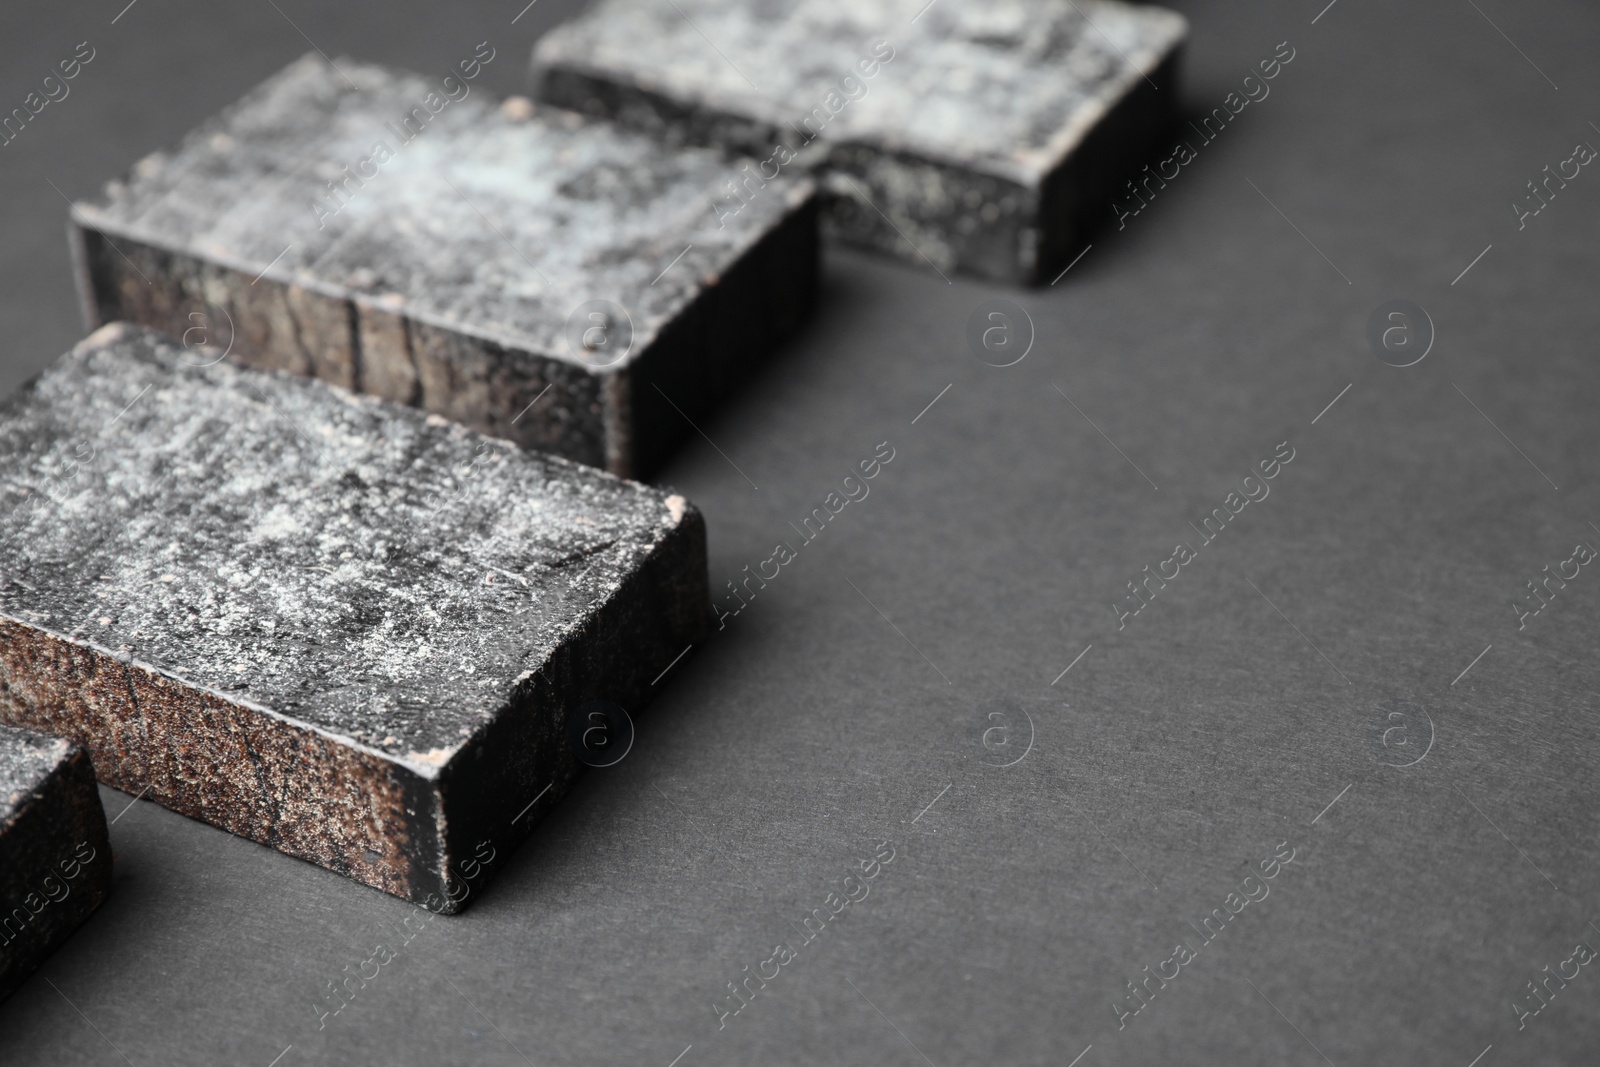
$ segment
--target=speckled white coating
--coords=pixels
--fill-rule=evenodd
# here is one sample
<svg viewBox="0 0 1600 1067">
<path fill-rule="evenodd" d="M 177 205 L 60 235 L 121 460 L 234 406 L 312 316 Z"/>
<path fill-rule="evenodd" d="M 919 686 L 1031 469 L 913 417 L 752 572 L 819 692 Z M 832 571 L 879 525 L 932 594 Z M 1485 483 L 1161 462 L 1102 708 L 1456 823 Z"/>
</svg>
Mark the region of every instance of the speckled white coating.
<svg viewBox="0 0 1600 1067">
<path fill-rule="evenodd" d="M 607 299 L 622 305 L 633 321 L 633 348 L 614 368 L 639 357 L 667 324 L 779 222 L 813 194 L 810 180 L 798 176 L 720 224 L 709 203 L 738 170 L 712 150 L 665 150 L 647 138 L 547 107 L 505 107 L 478 87 L 432 116 L 410 141 L 403 119 L 441 89 L 438 80 L 341 58 L 335 61 L 354 87 L 316 54 L 307 54 L 190 134 L 176 150 L 143 159 L 127 182 L 112 182 L 103 201 L 74 205 L 77 222 L 109 233 L 338 297 L 363 296 L 409 318 L 517 349 L 586 366 L 563 334 L 570 314 L 585 301 Z M 327 183 L 346 183 L 336 197 Z"/>
<path fill-rule="evenodd" d="M 117 324 L 103 328 L 0 410 L 0 614 L 270 714 L 292 719 L 430 773 L 509 701 L 512 692 L 578 630 L 685 518 L 683 500 L 562 459 L 531 453 L 425 414 L 289 376 L 249 371 L 227 364 L 189 366 L 192 353 L 153 334 Z"/>
<path fill-rule="evenodd" d="M 7 726 L 0 725 L 0 827 L 7 825 L 16 817 L 18 810 L 68 756 L 72 747 L 67 741 Z"/>
<path fill-rule="evenodd" d="M 860 144 L 966 166 L 1026 185 L 1036 183 L 1063 159 L 1128 90 L 1154 71 L 1186 34 L 1186 20 L 1162 8 L 1103 0 L 861 0 L 674 0 L 601 0 L 583 16 L 555 29 L 536 45 L 535 66 L 564 66 L 614 78 L 708 109 L 790 128 L 834 93 L 836 110 L 818 133 L 824 142 Z M 892 50 L 892 58 L 867 79 L 856 66 L 881 41 Z M 840 92 L 845 76 L 853 76 L 860 89 Z"/>
</svg>

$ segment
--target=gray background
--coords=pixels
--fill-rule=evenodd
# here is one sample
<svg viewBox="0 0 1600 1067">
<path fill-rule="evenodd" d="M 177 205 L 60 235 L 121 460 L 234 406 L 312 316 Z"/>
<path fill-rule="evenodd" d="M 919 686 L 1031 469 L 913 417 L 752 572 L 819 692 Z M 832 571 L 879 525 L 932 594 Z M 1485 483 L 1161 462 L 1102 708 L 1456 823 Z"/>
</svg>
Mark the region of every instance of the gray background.
<svg viewBox="0 0 1600 1067">
<path fill-rule="evenodd" d="M 627 760 L 589 775 L 462 916 L 434 918 L 321 1032 L 313 1006 L 346 965 L 356 970 L 409 906 L 308 865 L 106 789 L 117 867 L 109 903 L 0 1010 L 0 1059 L 17 1064 L 495 1064 L 1002 1063 L 1444 1064 L 1591 1063 L 1600 1042 L 1600 976 L 1589 966 L 1519 1033 L 1511 1000 L 1597 929 L 1595 644 L 1600 576 L 1586 569 L 1521 633 L 1509 601 L 1597 530 L 1593 275 L 1600 174 L 1586 169 L 1520 232 L 1508 203 L 1582 139 L 1600 144 L 1593 49 L 1600 13 L 1574 2 L 1337 0 L 1293 3 L 1177 3 L 1194 23 L 1183 94 L 1193 108 L 1213 107 L 1285 39 L 1297 58 L 1126 230 L 1106 229 L 1058 286 L 1014 292 L 830 249 L 820 313 L 721 416 L 681 452 L 663 476 L 707 512 L 714 585 L 754 564 L 883 440 L 896 459 L 751 605 L 664 680 Z M 267 0 L 221 5 L 140 0 L 112 26 L 121 3 L 12 6 L 0 31 L 0 107 L 8 110 L 84 38 L 99 55 L 0 158 L 5 388 L 40 367 L 80 335 L 57 192 L 84 196 L 308 48 Z M 521 91 L 528 45 L 572 4 L 504 4 L 277 4 L 324 51 L 440 72 L 487 38 L 499 51 L 484 78 L 497 92 Z M 1256 503 L 1121 632 L 1109 605 L 1285 439 L 1297 455 Z M 748 1008 L 719 1031 L 712 1005 L 886 836 L 898 857 Z M 1123 1031 L 1109 1006 L 1146 964 L 1153 967 L 1282 840 L 1296 860 Z M 1403 371 L 1378 363 L 1362 339 L 1369 311 L 1402 296 L 1427 307 L 1439 336 L 1427 360 Z M 1022 304 L 1037 328 L 1029 357 L 1005 370 L 979 364 L 962 341 L 968 314 L 994 296 Z M 993 700 L 1019 704 L 1035 728 L 1031 751 L 1007 769 L 981 743 Z M 1373 724 L 1393 700 L 1421 706 L 1434 727 L 1426 759 L 1399 769 L 1430 733 L 1412 711 L 1413 749 L 1384 749 Z"/>
</svg>

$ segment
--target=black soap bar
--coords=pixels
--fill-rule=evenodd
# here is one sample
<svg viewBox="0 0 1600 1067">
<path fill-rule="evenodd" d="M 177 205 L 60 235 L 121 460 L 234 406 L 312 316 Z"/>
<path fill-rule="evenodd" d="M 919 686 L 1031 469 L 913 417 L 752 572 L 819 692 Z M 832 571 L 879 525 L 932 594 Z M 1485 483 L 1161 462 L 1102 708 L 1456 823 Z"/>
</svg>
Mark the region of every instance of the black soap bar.
<svg viewBox="0 0 1600 1067">
<path fill-rule="evenodd" d="M 8 996 L 67 939 L 104 900 L 110 887 L 112 859 L 106 822 L 88 752 L 62 739 L 0 725 L 0 910 L 0 1001 Z"/>
<path fill-rule="evenodd" d="M 292 375 L 188 362 L 195 353 L 155 332 L 113 323 L 92 336 L 0 408 L 0 719 L 74 740 L 89 748 L 102 781 L 405 898 L 453 911 L 461 883 L 522 838 L 591 760 L 567 733 L 591 701 L 636 711 L 661 672 L 709 627 L 704 522 L 682 498 L 477 433 L 443 418 Z"/>
<path fill-rule="evenodd" d="M 1089 227 L 1112 217 L 1111 201 L 1177 114 L 1175 62 L 1188 25 L 1180 15 L 1157 7 L 1104 0 L 941 0 L 924 6 L 875 0 L 797 0 L 782 4 L 709 0 L 602 0 L 581 17 L 552 31 L 535 46 L 534 63 L 541 99 L 648 130 L 671 143 L 715 143 L 758 160 L 724 188 L 711 210 L 734 219 L 760 202 L 754 193 L 762 181 L 813 168 L 831 194 L 828 222 L 843 238 L 896 254 L 916 264 L 1015 282 L 1047 281 L 1078 250 Z"/>
<path fill-rule="evenodd" d="M 644 136 L 516 98 L 499 103 L 461 78 L 445 86 L 416 75 L 311 55 L 291 65 L 189 135 L 175 151 L 148 156 L 98 202 L 75 204 L 72 214 L 80 287 L 91 326 L 118 319 L 141 323 L 258 368 L 287 370 L 447 416 L 483 432 L 633 477 L 647 476 L 702 414 L 799 323 L 813 301 L 817 270 L 815 183 L 803 176 L 779 182 L 738 218 L 718 219 L 705 205 L 739 169 L 708 149 L 668 151 Z"/>
</svg>

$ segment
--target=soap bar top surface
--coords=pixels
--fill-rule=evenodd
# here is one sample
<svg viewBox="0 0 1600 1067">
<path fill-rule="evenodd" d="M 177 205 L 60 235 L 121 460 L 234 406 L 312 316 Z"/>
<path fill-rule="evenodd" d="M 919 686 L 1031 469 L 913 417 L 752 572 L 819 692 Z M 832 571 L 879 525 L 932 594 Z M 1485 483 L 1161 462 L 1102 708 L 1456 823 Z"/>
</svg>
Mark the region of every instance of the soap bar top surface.
<svg viewBox="0 0 1600 1067">
<path fill-rule="evenodd" d="M 451 81 L 459 100 L 449 101 L 440 80 L 339 58 L 337 72 L 318 56 L 307 54 L 188 135 L 176 150 L 142 159 L 126 182 L 112 182 L 103 201 L 73 206 L 79 223 L 234 267 L 248 276 L 302 286 L 339 298 L 364 297 L 413 319 L 516 349 L 592 366 L 565 328 L 575 309 L 592 300 L 612 300 L 628 310 L 633 341 L 627 357 L 606 356 L 605 366 L 623 366 L 646 350 L 664 326 L 814 191 L 809 179 L 797 178 L 720 223 L 709 203 L 738 170 L 711 149 L 667 150 L 645 137 L 545 106 L 522 117 L 468 82 Z"/>
<path fill-rule="evenodd" d="M 912 0 L 797 0 L 727 3 L 723 0 L 602 0 L 583 16 L 552 31 L 535 46 L 535 66 L 574 68 L 723 113 L 745 116 L 831 142 L 854 142 L 975 168 L 1030 183 L 1059 163 L 1129 89 L 1155 70 L 1186 34 L 1187 20 L 1165 9 L 1101 0 Z M 801 126 L 814 109 L 822 109 L 821 122 Z"/>
<path fill-rule="evenodd" d="M 68 741 L 0 724 L 0 829 L 11 824 L 42 785 L 69 756 L 74 746 Z"/>
<path fill-rule="evenodd" d="M 98 331 L 0 407 L 0 614 L 375 750 L 429 775 L 579 628 L 693 510 L 681 498 L 473 432 L 434 416 L 292 376 L 240 369 L 226 362 L 194 367 L 196 354 L 149 332 L 114 323 Z"/>
</svg>

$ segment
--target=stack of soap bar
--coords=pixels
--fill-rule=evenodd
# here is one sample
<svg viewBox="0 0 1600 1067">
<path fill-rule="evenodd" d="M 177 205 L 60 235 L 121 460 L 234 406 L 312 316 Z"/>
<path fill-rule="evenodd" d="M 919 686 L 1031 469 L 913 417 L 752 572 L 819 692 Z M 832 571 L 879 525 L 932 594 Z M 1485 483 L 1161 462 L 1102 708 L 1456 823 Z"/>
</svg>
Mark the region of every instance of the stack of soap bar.
<svg viewBox="0 0 1600 1067">
<path fill-rule="evenodd" d="M 0 1001 L 9 995 L 103 902 L 109 888 L 112 862 L 106 823 L 89 755 L 83 748 L 62 740 L 0 725 Z"/>
<path fill-rule="evenodd" d="M 574 714 L 590 701 L 610 701 L 636 712 L 659 673 L 708 629 L 704 522 L 682 498 L 480 435 L 445 419 L 291 375 L 188 362 L 194 354 L 160 335 L 123 324 L 106 325 L 0 408 L 0 719 L 83 743 L 104 782 L 386 891 L 449 911 L 492 858 L 503 856 L 554 803 L 587 762 L 566 738 Z"/>
<path fill-rule="evenodd" d="M 1176 113 L 1175 56 L 1187 29 L 1184 18 L 1165 9 L 1100 0 L 797 0 L 778 4 L 739 0 L 602 0 L 583 16 L 554 30 L 537 44 L 533 60 L 543 100 L 619 120 L 679 142 L 722 144 L 759 161 L 718 199 L 717 212 L 735 219 L 760 202 L 749 193 L 765 178 L 815 166 L 834 197 L 829 221 L 844 237 L 917 261 L 1006 281 L 1041 281 L 1078 250 L 1085 227 L 1111 217 L 1109 204 Z"/>
<path fill-rule="evenodd" d="M 221 351 L 250 366 L 291 371 L 447 416 L 483 432 L 635 477 L 644 477 L 734 383 L 800 321 L 813 301 L 817 268 L 815 189 L 808 177 L 777 183 L 738 217 L 720 220 L 706 205 L 739 171 L 716 151 L 669 151 L 635 133 L 514 98 L 501 105 L 462 79 L 439 80 L 312 55 L 296 62 L 188 136 L 174 152 L 147 157 L 99 203 L 79 203 L 73 210 L 80 284 L 90 325 L 124 318 Z"/>
</svg>

